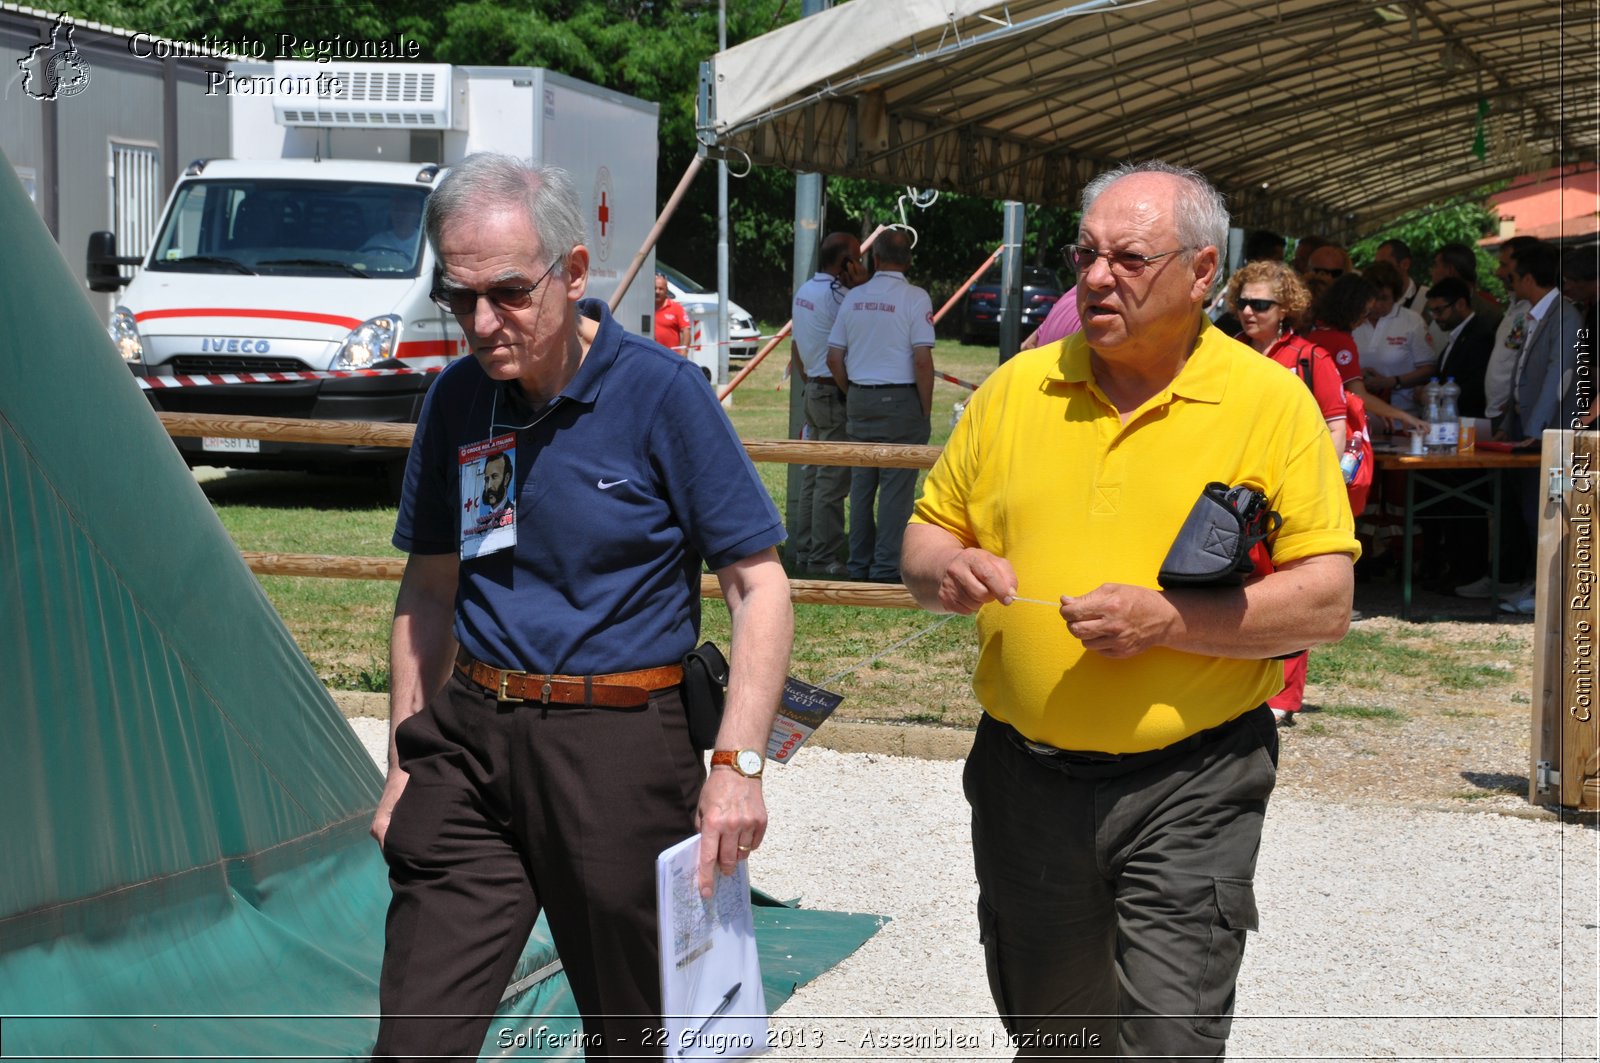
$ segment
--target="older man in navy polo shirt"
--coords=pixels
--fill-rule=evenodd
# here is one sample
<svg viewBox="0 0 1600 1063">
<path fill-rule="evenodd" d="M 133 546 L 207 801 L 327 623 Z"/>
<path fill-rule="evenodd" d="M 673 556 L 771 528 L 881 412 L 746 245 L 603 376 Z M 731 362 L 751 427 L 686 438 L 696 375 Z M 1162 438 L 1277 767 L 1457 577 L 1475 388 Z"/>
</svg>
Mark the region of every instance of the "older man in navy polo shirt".
<svg viewBox="0 0 1600 1063">
<path fill-rule="evenodd" d="M 576 191 L 564 171 L 481 154 L 456 166 L 429 199 L 424 224 L 441 263 L 434 299 L 457 319 L 473 356 L 448 366 L 429 392 L 409 461 L 394 543 L 410 554 L 397 600 L 391 647 L 391 746 L 388 779 L 372 828 L 389 864 L 393 898 L 387 920 L 378 1058 L 475 1057 L 537 915 L 543 908 L 584 1023 L 587 1058 L 661 1058 L 654 872 L 655 854 L 699 830 L 702 892 L 760 844 L 766 825 L 760 762 L 787 666 L 793 626 L 787 581 L 774 549 L 785 535 L 777 514 L 725 416 L 694 365 L 620 328 L 600 301 L 584 299 L 589 264 Z M 716 571 L 732 614 L 732 677 L 709 777 L 687 731 L 680 660 L 697 643 L 702 561 Z M 485 524 L 475 519 L 489 469 L 510 460 L 512 518 Z"/>
</svg>

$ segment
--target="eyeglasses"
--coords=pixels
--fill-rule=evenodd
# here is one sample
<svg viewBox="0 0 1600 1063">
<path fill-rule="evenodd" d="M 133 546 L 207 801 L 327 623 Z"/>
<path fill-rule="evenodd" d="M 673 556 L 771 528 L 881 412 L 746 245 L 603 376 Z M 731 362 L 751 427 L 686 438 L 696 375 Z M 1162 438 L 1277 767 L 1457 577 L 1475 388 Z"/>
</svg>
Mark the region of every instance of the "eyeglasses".
<svg viewBox="0 0 1600 1063">
<path fill-rule="evenodd" d="M 437 284 L 430 293 L 430 299 L 442 309 L 456 316 L 469 316 L 475 314 L 479 297 L 486 298 L 497 308 L 506 311 L 518 311 L 526 309 L 532 304 L 533 294 L 550 275 L 562 259 L 557 258 L 531 286 L 496 286 L 481 292 L 463 287 L 445 287 Z"/>
<path fill-rule="evenodd" d="M 1069 244 L 1064 247 L 1062 252 L 1066 263 L 1081 274 L 1090 269 L 1096 259 L 1105 259 L 1109 267 L 1116 275 L 1126 278 L 1138 277 L 1152 263 L 1160 259 L 1189 250 L 1191 248 L 1183 247 L 1155 255 L 1148 256 L 1129 251 L 1104 251 L 1076 244 Z"/>
<path fill-rule="evenodd" d="M 1237 303 L 1240 310 L 1247 308 L 1256 313 L 1263 313 L 1279 305 L 1278 300 L 1254 298 L 1238 298 Z"/>
</svg>

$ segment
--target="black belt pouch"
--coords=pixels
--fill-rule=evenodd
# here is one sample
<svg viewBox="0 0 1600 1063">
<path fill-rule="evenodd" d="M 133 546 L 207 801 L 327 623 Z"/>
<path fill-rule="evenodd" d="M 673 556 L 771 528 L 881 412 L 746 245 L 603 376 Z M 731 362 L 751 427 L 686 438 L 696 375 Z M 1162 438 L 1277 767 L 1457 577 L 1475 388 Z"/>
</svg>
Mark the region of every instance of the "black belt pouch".
<svg viewBox="0 0 1600 1063">
<path fill-rule="evenodd" d="M 729 673 L 729 664 L 720 650 L 711 642 L 707 641 L 684 656 L 682 663 L 684 673 L 683 688 L 689 734 L 696 749 L 709 750 L 713 748 L 721 725 Z"/>
</svg>

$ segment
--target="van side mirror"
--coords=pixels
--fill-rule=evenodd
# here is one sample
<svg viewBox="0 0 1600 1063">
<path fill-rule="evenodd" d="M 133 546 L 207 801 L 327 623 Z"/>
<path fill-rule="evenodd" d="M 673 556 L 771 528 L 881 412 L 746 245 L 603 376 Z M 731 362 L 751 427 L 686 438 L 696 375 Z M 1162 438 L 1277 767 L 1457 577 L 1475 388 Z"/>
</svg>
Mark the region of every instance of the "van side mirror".
<svg viewBox="0 0 1600 1063">
<path fill-rule="evenodd" d="M 109 231 L 98 231 L 89 234 L 86 256 L 86 279 L 89 289 L 96 292 L 113 292 L 127 284 L 129 279 L 121 275 L 119 266 L 126 264 L 136 265 L 141 260 L 118 257 L 116 253 L 116 238 L 114 233 Z"/>
</svg>

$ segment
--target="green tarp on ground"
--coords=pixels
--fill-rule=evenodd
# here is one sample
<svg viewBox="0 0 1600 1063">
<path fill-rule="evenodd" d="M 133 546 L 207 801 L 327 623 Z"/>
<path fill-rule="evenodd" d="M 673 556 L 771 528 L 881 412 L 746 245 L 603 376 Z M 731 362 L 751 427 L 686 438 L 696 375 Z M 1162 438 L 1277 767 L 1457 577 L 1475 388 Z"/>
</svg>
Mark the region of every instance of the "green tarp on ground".
<svg viewBox="0 0 1600 1063">
<path fill-rule="evenodd" d="M 8 165 L 0 166 L 0 481 L 0 732 L 5 738 L 0 788 L 0 1029 L 5 1057 L 344 1058 L 364 1056 L 373 1043 L 387 883 L 380 855 L 365 833 L 382 779 L 295 645 L 118 357 L 100 322 Z M 770 1006 L 855 949 L 876 929 L 876 916 L 758 908 L 758 934 Z M 537 1056 L 529 1030 L 572 1031 L 571 1002 L 541 922 L 518 968 L 516 990 L 486 1040 L 486 1055 Z"/>
</svg>

